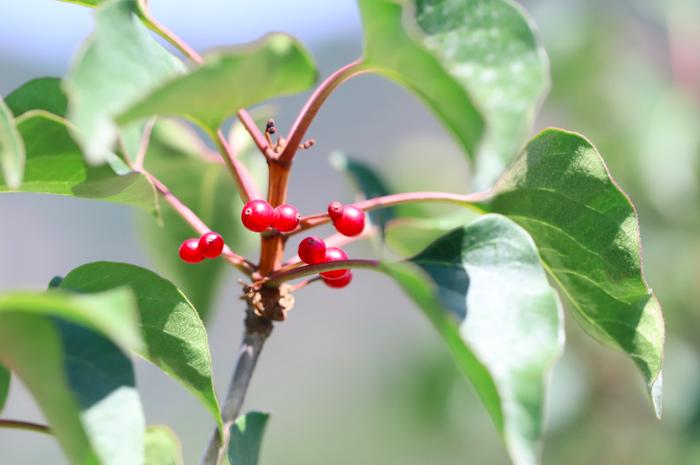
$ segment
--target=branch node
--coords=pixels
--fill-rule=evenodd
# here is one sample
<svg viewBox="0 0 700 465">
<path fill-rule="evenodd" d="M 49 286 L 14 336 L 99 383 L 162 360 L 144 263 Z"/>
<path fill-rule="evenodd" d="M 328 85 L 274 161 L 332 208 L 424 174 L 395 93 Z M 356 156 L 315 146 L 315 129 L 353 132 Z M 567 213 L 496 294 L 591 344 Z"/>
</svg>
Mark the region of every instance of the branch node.
<svg viewBox="0 0 700 465">
<path fill-rule="evenodd" d="M 288 312 L 294 307 L 294 297 L 292 293 L 293 287 L 287 284 L 281 284 L 280 286 L 268 287 L 261 284 L 255 284 L 245 288 L 243 298 L 247 301 L 249 308 L 252 312 L 246 319 L 246 325 L 252 324 L 257 328 L 261 323 L 250 319 L 254 316 L 259 320 L 266 321 L 271 326 L 271 321 L 285 321 Z"/>
</svg>

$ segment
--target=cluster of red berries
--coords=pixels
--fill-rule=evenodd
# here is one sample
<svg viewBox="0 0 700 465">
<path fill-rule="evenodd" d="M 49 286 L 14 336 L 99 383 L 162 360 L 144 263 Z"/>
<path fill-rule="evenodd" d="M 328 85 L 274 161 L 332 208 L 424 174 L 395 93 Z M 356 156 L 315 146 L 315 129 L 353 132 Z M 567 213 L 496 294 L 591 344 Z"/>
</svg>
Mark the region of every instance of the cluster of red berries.
<svg viewBox="0 0 700 465">
<path fill-rule="evenodd" d="M 267 201 L 260 199 L 250 201 L 244 205 L 241 215 L 242 224 L 248 229 L 254 232 L 262 232 L 270 228 L 276 229 L 280 232 L 290 232 L 295 230 L 299 225 L 301 217 L 297 208 L 291 205 L 285 204 L 273 208 Z M 364 211 L 352 205 L 344 205 L 336 201 L 329 204 L 327 211 L 330 218 L 337 231 L 341 234 L 352 237 L 360 235 L 363 231 L 365 226 L 365 215 Z M 323 240 L 317 237 L 307 237 L 299 244 L 298 253 L 302 262 L 308 264 L 318 264 L 331 261 L 348 260 L 347 254 L 339 248 L 333 247 L 327 247 Z M 352 279 L 352 272 L 348 269 L 340 269 L 320 273 L 322 279 L 331 288 L 342 288 L 349 284 Z"/>
<path fill-rule="evenodd" d="M 310 265 L 336 261 L 347 260 L 348 256 L 342 249 L 335 247 L 327 247 L 325 243 L 321 238 L 310 236 L 301 241 L 298 248 L 298 255 L 302 262 Z M 321 272 L 321 277 L 325 284 L 332 288 L 341 288 L 346 286 L 352 281 L 352 271 L 348 269 L 340 269 Z"/>
<path fill-rule="evenodd" d="M 224 240 L 217 232 L 209 232 L 204 234 L 199 238 L 191 238 L 182 242 L 179 249 L 179 255 L 182 260 L 188 263 L 197 263 L 207 258 L 213 259 L 221 255 L 224 245 Z"/>
<path fill-rule="evenodd" d="M 243 208 L 241 215 L 241 219 L 244 226 L 248 229 L 254 232 L 262 232 L 271 227 L 281 232 L 292 232 L 299 224 L 301 217 L 296 207 L 288 204 L 283 204 L 273 208 L 267 201 L 260 199 L 248 201 Z"/>
</svg>

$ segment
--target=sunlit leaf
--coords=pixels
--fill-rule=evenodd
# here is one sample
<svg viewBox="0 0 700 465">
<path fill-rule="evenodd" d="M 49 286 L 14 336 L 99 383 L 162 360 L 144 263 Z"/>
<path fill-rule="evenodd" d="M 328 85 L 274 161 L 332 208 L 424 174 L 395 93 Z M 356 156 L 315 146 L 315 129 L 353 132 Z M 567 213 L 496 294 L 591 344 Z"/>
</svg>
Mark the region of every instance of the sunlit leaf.
<svg viewBox="0 0 700 465">
<path fill-rule="evenodd" d="M 660 304 L 644 280 L 638 219 L 633 205 L 611 177 L 603 160 L 591 143 L 578 134 L 555 129 L 545 131 L 530 142 L 524 151 L 495 186 L 493 198 L 484 206 L 494 211 L 507 215 L 527 230 L 535 241 L 546 268 L 565 293 L 578 320 L 587 331 L 601 341 L 625 351 L 642 371 L 659 415 L 661 395 L 661 368 L 663 356 L 664 324 Z"/>
<path fill-rule="evenodd" d="M 558 297 L 548 282 L 532 240 L 524 230 L 503 216 L 489 215 L 477 220 L 468 226 L 459 228 L 440 238 L 409 262 L 412 266 L 401 264 L 385 265 L 385 269 L 424 311 L 446 341 L 459 366 L 469 378 L 505 441 L 513 462 L 517 465 L 537 465 L 543 426 L 543 410 L 546 384 L 552 367 L 563 347 L 563 325 Z"/>
<path fill-rule="evenodd" d="M 493 180 L 519 149 L 529 130 L 534 113 L 548 85 L 548 66 L 546 56 L 525 14 L 515 3 L 504 0 L 467 0 L 458 2 L 447 0 L 359 0 L 364 29 L 365 43 L 364 66 L 387 76 L 410 88 L 424 100 L 462 144 L 471 158 L 477 160 L 478 179 L 483 185 Z"/>
<path fill-rule="evenodd" d="M 118 128 L 113 118 L 158 85 L 184 71 L 184 64 L 157 42 L 139 18 L 140 12 L 139 2 L 135 0 L 111 0 L 100 5 L 95 13 L 96 23 L 95 30 L 83 46 L 66 77 L 64 88 L 69 99 L 69 118 L 76 126 L 74 133 L 81 145 L 88 160 L 93 163 L 107 161 L 118 138 Z M 132 147 L 134 138 L 139 139 L 140 128 L 125 128 L 126 145 Z"/>
<path fill-rule="evenodd" d="M 12 189 L 0 181 L 0 192 L 28 192 L 69 196 L 120 203 L 139 207 L 151 213 L 155 213 L 158 207 L 156 193 L 148 180 L 143 175 L 129 171 L 119 176 L 111 166 L 92 167 L 86 163 L 78 146 L 70 136 L 66 121 L 59 117 L 41 110 L 32 110 L 18 118 L 18 131 L 25 141 L 27 157 L 24 180 L 19 189 Z"/>
<path fill-rule="evenodd" d="M 225 119 L 240 109 L 278 96 L 296 93 L 308 89 L 316 80 L 316 69 L 309 54 L 296 40 L 286 35 L 277 33 L 269 35 L 254 43 L 241 47 L 217 50 L 205 55 L 205 63 L 187 74 L 174 79 L 160 86 L 124 111 L 118 119 L 123 124 L 155 115 L 174 115 L 186 117 L 212 133 L 221 126 Z"/>
</svg>

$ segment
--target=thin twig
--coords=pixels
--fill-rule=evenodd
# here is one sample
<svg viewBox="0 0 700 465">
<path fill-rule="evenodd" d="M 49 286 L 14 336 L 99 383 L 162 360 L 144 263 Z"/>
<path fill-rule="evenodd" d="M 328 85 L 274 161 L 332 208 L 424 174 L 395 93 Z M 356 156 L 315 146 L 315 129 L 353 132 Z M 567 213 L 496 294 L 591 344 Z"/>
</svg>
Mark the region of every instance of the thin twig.
<svg viewBox="0 0 700 465">
<path fill-rule="evenodd" d="M 150 11 L 144 11 L 146 22 L 148 26 L 182 53 L 193 61 L 199 64 L 203 63 L 203 59 L 201 55 L 173 32 L 151 15 Z"/>
<path fill-rule="evenodd" d="M 144 130 L 138 152 L 133 163 L 133 168 L 138 171 L 142 171 L 144 166 L 145 157 L 148 149 L 153 128 L 157 119 L 155 117 L 150 119 L 146 122 L 144 126 Z"/>
<path fill-rule="evenodd" d="M 222 416 L 224 428 L 222 440 L 218 430 L 214 430 L 206 451 L 200 462 L 200 465 L 220 465 L 227 450 L 230 437 L 230 429 L 239 415 L 257 362 L 263 346 L 271 331 L 272 327 L 270 322 L 250 314 L 246 320 L 246 326 L 237 361 L 222 411 Z M 255 325 L 249 324 L 252 318 Z"/>
<path fill-rule="evenodd" d="M 276 156 L 270 145 L 263 134 L 256 125 L 254 120 L 248 112 L 242 109 L 237 112 L 237 116 L 244 127 L 251 137 L 261 153 L 268 159 L 277 157 Z"/>
<path fill-rule="evenodd" d="M 152 174 L 146 171 L 141 171 L 150 181 L 159 193 L 187 223 L 191 225 L 194 230 L 202 234 L 212 231 L 194 212 L 181 201 L 157 178 Z M 248 275 L 253 273 L 255 266 L 248 261 L 243 257 L 235 253 L 225 244 L 222 254 L 224 258 L 241 271 Z"/>
<path fill-rule="evenodd" d="M 458 194 L 439 192 L 412 192 L 388 195 L 365 200 L 352 204 L 363 211 L 370 211 L 375 209 L 388 207 L 401 204 L 425 202 L 431 202 L 450 203 L 474 208 L 474 204 L 486 200 L 490 197 L 491 193 L 487 191 L 468 194 Z M 323 224 L 330 222 L 330 218 L 326 212 L 303 217 L 298 228 L 287 235 L 292 235 Z"/>
<path fill-rule="evenodd" d="M 350 237 L 339 233 L 335 233 L 324 238 L 323 241 L 326 247 L 340 247 L 372 237 L 378 232 L 378 228 L 374 226 L 370 225 L 359 235 Z M 285 271 L 299 265 L 301 261 L 298 254 L 283 264 L 281 268 L 275 271 Z"/>
<path fill-rule="evenodd" d="M 326 100 L 338 86 L 348 79 L 361 73 L 367 71 L 362 65 L 361 60 L 356 60 L 349 64 L 340 68 L 328 77 L 316 90 L 311 96 L 303 107 L 291 129 L 284 149 L 278 158 L 281 163 L 290 164 L 308 129 L 319 110 Z"/>
<path fill-rule="evenodd" d="M 29 431 L 37 432 L 50 435 L 52 434 L 51 430 L 49 426 L 37 423 L 18 420 L 0 419 L 0 428 L 17 429 Z"/>
<path fill-rule="evenodd" d="M 233 149 L 227 141 L 223 131 L 218 130 L 216 134 L 216 142 L 221 154 L 236 182 L 239 194 L 243 202 L 246 203 L 251 200 L 260 198 L 260 195 L 256 187 L 251 175 L 246 167 L 237 158 Z"/>
</svg>

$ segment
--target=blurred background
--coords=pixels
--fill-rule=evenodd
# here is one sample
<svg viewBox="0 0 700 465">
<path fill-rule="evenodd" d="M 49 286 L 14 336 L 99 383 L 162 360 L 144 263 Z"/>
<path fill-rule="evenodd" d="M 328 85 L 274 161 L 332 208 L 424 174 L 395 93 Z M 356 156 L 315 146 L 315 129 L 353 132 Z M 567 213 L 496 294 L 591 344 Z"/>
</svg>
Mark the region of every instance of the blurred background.
<svg viewBox="0 0 700 465">
<path fill-rule="evenodd" d="M 568 317 L 566 354 L 556 368 L 549 398 L 544 456 L 544 464 L 700 464 L 700 193 L 700 3 L 696 0 L 532 0 L 522 2 L 536 21 L 552 63 L 552 87 L 535 128 L 554 125 L 582 132 L 598 146 L 616 179 L 635 201 L 641 218 L 646 274 L 664 307 L 668 333 L 666 358 L 664 420 L 656 421 L 635 368 L 624 356 L 593 343 Z M 503 445 L 486 413 L 422 314 L 383 276 L 358 272 L 352 287 L 342 292 L 315 285 L 298 292 L 296 306 L 286 323 L 278 325 L 264 352 L 247 401 L 247 408 L 273 412 L 263 447 L 262 464 L 384 464 L 508 464 Z M 391 82 L 375 77 L 360 77 L 343 86 L 324 108 L 309 134 L 318 141 L 313 150 L 300 153 L 291 186 L 291 200 L 307 213 L 321 211 L 331 199 L 352 200 L 350 184 L 328 164 L 328 154 L 338 148 L 369 163 L 383 173 L 396 191 L 423 189 L 469 192 L 469 168 L 458 147 L 415 98 Z M 157 269 L 141 239 L 140 216 L 126 207 L 45 196 L 7 194 L 0 197 L 0 289 L 43 289 L 51 278 L 86 262 L 100 260 L 123 261 Z M 271 29 L 291 32 L 308 45 L 325 75 L 361 54 L 361 30 L 354 0 L 241 1 L 203 0 L 196 2 L 152 0 L 154 15 L 198 49 L 253 40 Z M 92 29 L 90 10 L 49 0 L 4 1 L 0 9 L 0 94 L 5 95 L 31 77 L 63 75 L 77 47 Z M 193 397 L 157 370 L 137 360 L 137 373 L 148 422 L 170 424 L 181 438 L 187 464 L 196 463 L 210 433 L 213 422 Z M 209 324 L 217 387 L 224 391 L 242 331 L 242 304 L 237 298 L 237 276 L 231 271 L 217 297 Z M 48 436 L 5 430 L 0 432 L 1 465 L 66 464 L 58 445 Z M 21 384 L 14 379 L 5 417 L 42 421 L 40 412 Z M 303 101 L 303 96 L 278 101 L 278 126 L 285 132 Z M 370 256 L 369 245 L 352 247 L 353 256 Z M 440 176 L 426 176 L 439 163 Z"/>
</svg>

